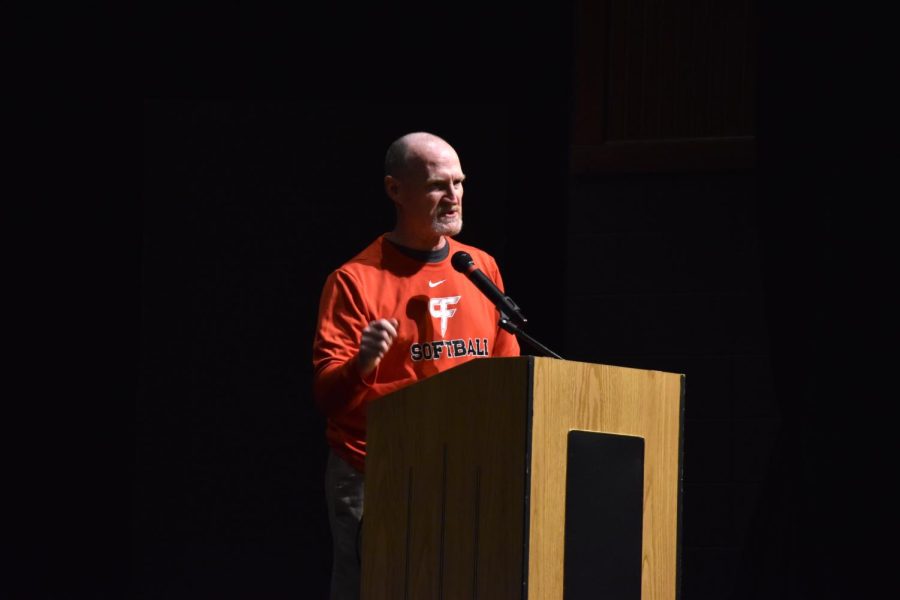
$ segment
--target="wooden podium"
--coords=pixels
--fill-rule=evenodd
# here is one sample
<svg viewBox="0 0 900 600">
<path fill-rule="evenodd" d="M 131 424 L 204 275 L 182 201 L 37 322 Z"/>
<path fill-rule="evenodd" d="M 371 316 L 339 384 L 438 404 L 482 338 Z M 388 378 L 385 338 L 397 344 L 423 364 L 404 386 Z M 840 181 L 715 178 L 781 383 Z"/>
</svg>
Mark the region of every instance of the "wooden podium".
<svg viewBox="0 0 900 600">
<path fill-rule="evenodd" d="M 674 600 L 678 595 L 682 436 L 684 377 L 678 374 L 534 357 L 476 359 L 372 402 L 368 410 L 366 489 L 362 549 L 362 597 L 366 599 L 526 599 L 534 600 L 594 598 Z"/>
</svg>

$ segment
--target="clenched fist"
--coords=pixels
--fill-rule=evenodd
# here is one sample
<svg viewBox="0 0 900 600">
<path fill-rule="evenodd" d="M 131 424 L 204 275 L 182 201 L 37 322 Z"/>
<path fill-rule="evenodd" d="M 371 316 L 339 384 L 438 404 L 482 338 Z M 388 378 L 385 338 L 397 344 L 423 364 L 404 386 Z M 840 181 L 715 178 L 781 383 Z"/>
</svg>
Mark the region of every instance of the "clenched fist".
<svg viewBox="0 0 900 600">
<path fill-rule="evenodd" d="M 398 320 L 394 318 L 386 319 L 382 318 L 370 322 L 363 330 L 360 343 L 358 358 L 358 368 L 361 375 L 365 376 L 375 369 L 396 338 L 399 325 Z"/>
</svg>

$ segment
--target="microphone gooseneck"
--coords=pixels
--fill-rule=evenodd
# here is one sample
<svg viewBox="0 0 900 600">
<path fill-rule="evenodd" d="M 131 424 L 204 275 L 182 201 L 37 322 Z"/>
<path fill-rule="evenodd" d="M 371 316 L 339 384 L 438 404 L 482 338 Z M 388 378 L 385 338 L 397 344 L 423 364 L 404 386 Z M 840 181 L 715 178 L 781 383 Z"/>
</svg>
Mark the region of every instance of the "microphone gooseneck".
<svg viewBox="0 0 900 600">
<path fill-rule="evenodd" d="M 454 269 L 466 275 L 491 302 L 497 307 L 501 315 L 499 326 L 510 333 L 516 335 L 544 354 L 559 359 L 563 358 L 520 329 L 527 321 L 518 306 L 495 285 L 492 280 L 476 267 L 473 259 L 467 252 L 458 251 L 451 257 L 451 263 Z"/>
<path fill-rule="evenodd" d="M 488 276 L 478 269 L 470 255 L 463 251 L 458 251 L 451 257 L 451 263 L 454 269 L 466 275 L 475 285 L 497 308 L 503 316 L 517 325 L 524 325 L 527 320 L 516 303 L 499 289 Z"/>
</svg>

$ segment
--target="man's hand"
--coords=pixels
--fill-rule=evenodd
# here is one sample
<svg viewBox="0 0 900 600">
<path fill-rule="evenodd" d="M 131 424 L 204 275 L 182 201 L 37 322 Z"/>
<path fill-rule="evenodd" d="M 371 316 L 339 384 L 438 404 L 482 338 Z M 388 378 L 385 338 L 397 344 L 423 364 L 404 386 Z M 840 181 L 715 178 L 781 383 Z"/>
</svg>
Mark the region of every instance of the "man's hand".
<svg viewBox="0 0 900 600">
<path fill-rule="evenodd" d="M 370 322 L 363 330 L 360 343 L 358 359 L 358 367 L 360 374 L 364 377 L 375 369 L 396 338 L 399 322 L 396 318 L 386 319 L 382 318 Z"/>
</svg>

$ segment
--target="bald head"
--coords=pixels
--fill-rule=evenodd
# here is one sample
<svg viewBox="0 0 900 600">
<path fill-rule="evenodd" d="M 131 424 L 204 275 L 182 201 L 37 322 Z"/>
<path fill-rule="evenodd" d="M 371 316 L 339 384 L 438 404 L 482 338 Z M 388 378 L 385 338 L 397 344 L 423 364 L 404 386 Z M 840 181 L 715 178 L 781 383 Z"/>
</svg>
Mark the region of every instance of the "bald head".
<svg viewBox="0 0 900 600">
<path fill-rule="evenodd" d="M 425 132 L 415 132 L 404 135 L 393 142 L 388 148 L 385 159 L 385 175 L 397 178 L 404 178 L 422 168 L 433 156 L 440 154 L 451 153 L 456 156 L 455 150 L 443 139 L 435 135 Z"/>
</svg>

